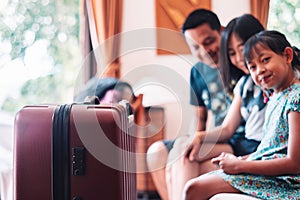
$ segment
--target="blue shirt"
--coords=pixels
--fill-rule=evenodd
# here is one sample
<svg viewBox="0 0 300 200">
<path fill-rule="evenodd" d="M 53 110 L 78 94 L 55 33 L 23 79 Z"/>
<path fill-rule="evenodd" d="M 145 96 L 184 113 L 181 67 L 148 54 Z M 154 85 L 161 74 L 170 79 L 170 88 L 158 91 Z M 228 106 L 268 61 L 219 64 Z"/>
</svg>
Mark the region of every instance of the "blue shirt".
<svg viewBox="0 0 300 200">
<path fill-rule="evenodd" d="M 214 125 L 217 126 L 221 125 L 226 115 L 227 109 L 229 105 L 228 99 L 227 99 L 225 91 L 219 72 L 217 68 L 212 68 L 207 65 L 203 63 L 198 62 L 191 70 L 190 77 L 190 104 L 197 106 L 205 106 L 207 109 L 212 111 L 214 119 Z"/>
</svg>

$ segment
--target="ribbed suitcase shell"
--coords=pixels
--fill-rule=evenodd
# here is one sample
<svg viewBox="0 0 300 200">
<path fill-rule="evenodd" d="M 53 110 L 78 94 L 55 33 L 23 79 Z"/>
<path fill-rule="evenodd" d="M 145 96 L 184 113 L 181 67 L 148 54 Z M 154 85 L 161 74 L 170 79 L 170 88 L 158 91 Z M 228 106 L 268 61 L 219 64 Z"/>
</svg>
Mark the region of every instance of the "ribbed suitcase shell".
<svg viewBox="0 0 300 200">
<path fill-rule="evenodd" d="M 54 105 L 36 106 L 27 106 L 20 110 L 16 116 L 15 121 L 14 184 L 14 200 L 64 200 L 68 199 L 77 200 L 97 200 L 101 199 L 124 200 L 137 198 L 136 185 L 135 164 L 135 138 L 129 130 L 128 114 L 125 108 L 120 105 L 75 105 L 69 105 L 70 114 L 69 117 L 69 122 L 60 122 L 63 127 L 68 126 L 69 131 L 68 136 L 68 142 L 60 144 L 60 138 L 56 139 L 59 143 L 53 144 L 53 131 L 56 125 L 52 122 L 65 119 L 59 118 L 54 114 L 63 106 Z M 80 151 L 79 157 L 83 155 L 83 160 L 80 167 L 84 170 L 79 173 L 76 168 L 78 161 L 78 156 L 75 152 Z M 63 164 L 56 165 L 56 156 L 68 156 L 61 159 Z M 65 147 L 67 145 L 67 152 L 61 152 Z M 60 171 L 58 174 L 56 170 Z"/>
</svg>

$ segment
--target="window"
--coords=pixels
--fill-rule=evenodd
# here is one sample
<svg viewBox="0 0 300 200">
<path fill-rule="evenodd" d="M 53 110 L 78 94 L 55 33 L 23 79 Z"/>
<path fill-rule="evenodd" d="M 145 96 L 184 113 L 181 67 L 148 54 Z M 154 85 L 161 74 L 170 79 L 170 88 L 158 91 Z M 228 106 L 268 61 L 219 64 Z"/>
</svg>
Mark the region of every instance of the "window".
<svg viewBox="0 0 300 200">
<path fill-rule="evenodd" d="M 0 112 L 9 114 L 13 116 L 23 105 L 30 104 L 53 103 L 71 102 L 73 98 L 74 82 L 79 72 L 80 65 L 82 61 L 80 52 L 79 41 L 79 0 L 3 0 L 0 6 L 0 26 L 1 30 L 0 35 L 0 85 L 1 89 L 0 100 Z"/>
<path fill-rule="evenodd" d="M 268 24 L 267 28 L 270 30 L 277 30 L 285 34 L 291 45 L 295 46 L 300 47 L 300 20 L 299 22 L 300 16 L 300 0 L 270 0 L 270 8 L 269 13 Z"/>
</svg>

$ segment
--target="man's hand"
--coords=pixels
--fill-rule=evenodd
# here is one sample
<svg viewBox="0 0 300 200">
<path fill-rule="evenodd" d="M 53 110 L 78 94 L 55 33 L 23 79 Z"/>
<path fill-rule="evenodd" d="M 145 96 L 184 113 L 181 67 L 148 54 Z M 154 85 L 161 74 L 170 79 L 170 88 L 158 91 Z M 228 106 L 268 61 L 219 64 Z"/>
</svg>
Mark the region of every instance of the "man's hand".
<svg viewBox="0 0 300 200">
<path fill-rule="evenodd" d="M 185 153 L 184 155 L 191 161 L 195 161 L 199 160 L 198 157 L 199 157 L 199 153 L 202 141 L 202 133 L 204 132 L 197 132 L 195 135 L 195 136 L 191 144 L 189 145 L 188 146 L 186 150 L 185 149 Z"/>
</svg>

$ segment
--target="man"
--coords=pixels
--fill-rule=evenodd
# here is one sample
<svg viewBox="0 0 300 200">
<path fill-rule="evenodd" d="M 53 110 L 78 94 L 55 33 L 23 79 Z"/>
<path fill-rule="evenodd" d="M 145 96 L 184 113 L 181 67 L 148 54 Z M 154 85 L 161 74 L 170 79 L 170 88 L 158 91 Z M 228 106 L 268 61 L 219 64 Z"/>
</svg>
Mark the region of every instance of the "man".
<svg viewBox="0 0 300 200">
<path fill-rule="evenodd" d="M 197 125 L 197 131 L 206 130 L 208 122 L 208 116 L 212 115 L 213 121 L 215 126 L 221 125 L 222 122 L 226 114 L 227 106 L 226 97 L 221 79 L 220 79 L 217 67 L 219 62 L 219 50 L 221 39 L 221 34 L 222 28 L 219 20 L 215 13 L 204 9 L 199 9 L 192 12 L 186 19 L 183 25 L 182 30 L 192 54 L 200 60 L 191 70 L 190 79 L 191 94 L 189 103 L 195 106 L 198 120 Z M 147 154 L 147 159 L 148 167 L 151 172 L 153 180 L 162 199 L 173 199 L 168 192 L 166 183 L 174 180 L 166 180 L 166 169 L 169 153 L 173 146 L 175 140 L 169 141 L 164 141 L 157 141 L 149 147 Z M 210 171 L 212 166 L 208 163 L 204 163 L 202 167 L 203 172 Z M 182 182 L 186 180 L 178 180 Z"/>
</svg>

